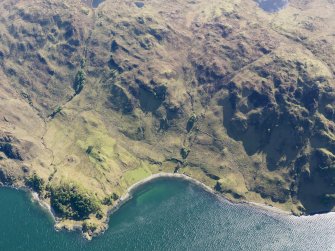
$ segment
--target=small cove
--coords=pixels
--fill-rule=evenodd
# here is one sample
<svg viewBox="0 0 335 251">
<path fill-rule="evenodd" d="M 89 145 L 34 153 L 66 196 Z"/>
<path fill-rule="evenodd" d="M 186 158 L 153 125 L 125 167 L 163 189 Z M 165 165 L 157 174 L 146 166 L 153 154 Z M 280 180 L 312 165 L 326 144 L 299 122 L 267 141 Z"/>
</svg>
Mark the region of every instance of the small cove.
<svg viewBox="0 0 335 251">
<path fill-rule="evenodd" d="M 132 199 L 127 202 L 117 211 L 112 215 L 108 230 L 102 235 L 89 242 L 83 239 L 78 232 L 55 232 L 51 216 L 32 201 L 25 192 L 6 188 L 0 188 L 1 207 L 0 212 L 0 250 L 35 250 L 67 250 L 71 251 L 90 250 L 224 250 L 334 250 L 335 236 L 335 217 L 333 213 L 308 217 L 281 216 L 245 205 L 236 205 L 220 199 L 197 186 L 187 181 L 176 179 L 158 179 L 145 184 L 136 189 Z"/>
<path fill-rule="evenodd" d="M 272 13 L 275 12 L 279 11 L 287 6 L 288 2 L 288 0 L 256 0 L 257 4 L 258 2 L 259 7 L 263 9 L 264 11 Z"/>
<path fill-rule="evenodd" d="M 104 2 L 106 0 L 92 0 L 92 6 L 93 8 L 97 8 L 100 4 Z"/>
</svg>

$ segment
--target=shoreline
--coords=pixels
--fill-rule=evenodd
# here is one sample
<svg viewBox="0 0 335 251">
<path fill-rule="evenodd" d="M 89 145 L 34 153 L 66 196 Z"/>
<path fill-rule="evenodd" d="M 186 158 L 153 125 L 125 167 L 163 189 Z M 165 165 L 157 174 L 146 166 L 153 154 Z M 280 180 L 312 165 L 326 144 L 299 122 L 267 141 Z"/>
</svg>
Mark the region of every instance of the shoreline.
<svg viewBox="0 0 335 251">
<path fill-rule="evenodd" d="M 53 210 L 50 205 L 40 198 L 37 192 L 33 191 L 27 187 L 25 186 L 6 185 L 0 182 L 0 188 L 7 188 L 16 190 L 21 191 L 19 190 L 26 192 L 29 196 L 31 200 L 38 203 L 41 208 L 47 211 L 49 215 L 51 215 L 52 218 L 55 223 L 58 221 L 56 216 L 55 215 Z"/>
<path fill-rule="evenodd" d="M 39 197 L 38 193 L 25 186 L 21 185 L 17 186 L 4 184 L 0 182 L 0 189 L 2 188 L 6 188 L 13 189 L 18 191 L 22 191 L 28 194 L 29 199 L 33 202 L 37 203 L 41 209 L 45 211 L 52 219 L 55 231 L 59 231 L 64 230 L 71 232 L 69 231 L 81 231 L 82 229 L 81 225 L 74 225 L 70 228 L 68 228 L 64 226 L 56 226 L 62 222 L 61 219 L 56 216 L 53 209 L 52 208 L 47 202 Z M 87 239 L 87 237 L 83 235 L 84 238 Z"/>
<path fill-rule="evenodd" d="M 30 192 L 32 200 L 34 200 L 36 202 L 50 214 L 55 224 L 59 221 L 58 220 L 51 206 L 46 202 L 39 197 L 38 193 L 30 190 L 27 190 Z"/>
<path fill-rule="evenodd" d="M 58 225 L 62 223 L 62 220 L 56 217 L 54 212 L 50 205 L 44 200 L 39 197 L 37 193 L 24 186 L 4 185 L 0 183 L 0 187 L 6 187 L 18 190 L 22 190 L 29 193 L 31 199 L 36 202 L 44 209 L 50 214 L 54 222 L 54 227 L 56 231 L 64 230 L 69 231 L 77 231 L 81 232 L 82 237 L 89 241 L 108 230 L 109 226 L 109 222 L 113 214 L 118 210 L 127 202 L 132 199 L 133 195 L 137 189 L 149 182 L 160 179 L 178 179 L 186 181 L 191 183 L 201 188 L 212 195 L 213 195 L 219 200 L 229 203 L 233 205 L 238 205 L 245 206 L 261 211 L 261 212 L 271 216 L 279 216 L 299 218 L 303 217 L 307 217 L 310 215 L 304 215 L 298 216 L 291 213 L 293 212 L 286 211 L 276 207 L 260 203 L 255 202 L 245 201 L 231 200 L 223 194 L 217 192 L 213 189 L 205 184 L 191 177 L 184 174 L 176 173 L 161 173 L 153 174 L 146 178 L 135 183 L 129 187 L 125 193 L 119 199 L 112 208 L 108 210 L 106 220 L 102 222 L 106 226 L 100 229 L 102 230 L 91 235 L 90 235 L 82 231 L 82 226 L 79 224 L 75 224 L 70 227 L 63 225 Z"/>
<path fill-rule="evenodd" d="M 289 216 L 301 217 L 302 216 L 297 216 L 288 211 L 283 210 L 272 206 L 260 203 L 255 202 L 245 201 L 231 200 L 222 194 L 218 193 L 213 189 L 205 184 L 191 177 L 184 174 L 176 173 L 157 173 L 150 176 L 142 180 L 137 182 L 129 187 L 124 195 L 122 195 L 117 204 L 109 211 L 108 216 L 112 215 L 116 211 L 125 203 L 132 198 L 132 196 L 137 189 L 143 185 L 152 181 L 159 179 L 169 178 L 172 179 L 179 179 L 187 181 L 200 187 L 209 193 L 215 196 L 219 199 L 235 205 L 244 205 L 252 207 L 256 209 L 260 209 L 264 212 L 269 212 L 274 213 L 278 215 Z"/>
</svg>

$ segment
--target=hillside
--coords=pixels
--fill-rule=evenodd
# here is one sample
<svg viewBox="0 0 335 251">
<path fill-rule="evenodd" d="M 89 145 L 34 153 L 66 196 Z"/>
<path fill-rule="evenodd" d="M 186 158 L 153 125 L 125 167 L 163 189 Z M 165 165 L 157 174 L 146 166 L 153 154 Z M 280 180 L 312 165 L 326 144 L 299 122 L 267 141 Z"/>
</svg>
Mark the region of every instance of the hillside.
<svg viewBox="0 0 335 251">
<path fill-rule="evenodd" d="M 39 193 L 41 198 L 51 205 L 60 219 L 59 226 L 70 227 L 79 223 L 90 236 L 106 227 L 107 213 L 131 185 L 153 174 L 161 172 L 176 172 L 185 174 L 202 182 L 232 200 L 264 203 L 299 215 L 329 212 L 335 207 L 335 51 L 335 3 L 331 0 L 291 0 L 287 6 L 278 12 L 267 13 L 250 0 L 207 1 L 203 0 L 149 0 L 136 2 L 125 0 L 107 0 L 92 9 L 92 1 L 66 0 L 1 0 L 0 32 L 0 180 L 4 185 L 27 186 Z"/>
</svg>

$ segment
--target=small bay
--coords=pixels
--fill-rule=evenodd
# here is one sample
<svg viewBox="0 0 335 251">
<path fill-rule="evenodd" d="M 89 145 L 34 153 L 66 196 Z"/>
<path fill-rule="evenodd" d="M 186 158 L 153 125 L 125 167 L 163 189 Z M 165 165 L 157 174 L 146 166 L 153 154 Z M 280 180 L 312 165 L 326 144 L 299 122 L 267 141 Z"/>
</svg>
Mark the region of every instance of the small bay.
<svg viewBox="0 0 335 251">
<path fill-rule="evenodd" d="M 258 2 L 259 7 L 263 9 L 264 11 L 269 12 L 271 13 L 276 12 L 282 9 L 288 5 L 288 0 L 256 0 L 257 4 Z"/>
<path fill-rule="evenodd" d="M 106 0 L 93 0 L 92 2 L 92 6 L 93 8 L 97 8 L 100 4 L 104 2 Z"/>
<path fill-rule="evenodd" d="M 165 178 L 153 181 L 143 185 L 135 191 L 132 199 L 127 202 L 111 216 L 108 230 L 102 235 L 89 242 L 83 239 L 78 232 L 54 231 L 52 217 L 38 205 L 32 201 L 27 193 L 7 188 L 0 188 L 0 250 L 12 251 L 40 251 L 50 250 L 54 251 L 105 250 L 225 250 L 305 250 L 335 250 L 335 213 L 305 217 L 284 216 L 261 210 L 246 205 L 232 204 L 209 193 L 192 183 L 182 180 Z"/>
</svg>

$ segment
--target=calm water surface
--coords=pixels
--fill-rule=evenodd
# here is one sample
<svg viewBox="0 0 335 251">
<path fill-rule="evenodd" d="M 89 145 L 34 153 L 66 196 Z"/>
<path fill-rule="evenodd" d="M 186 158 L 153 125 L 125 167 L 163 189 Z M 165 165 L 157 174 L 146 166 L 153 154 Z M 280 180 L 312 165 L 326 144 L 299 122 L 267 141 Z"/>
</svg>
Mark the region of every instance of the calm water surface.
<svg viewBox="0 0 335 251">
<path fill-rule="evenodd" d="M 287 6 L 288 2 L 288 0 L 256 0 L 256 1 L 262 9 L 268 12 L 276 12 L 280 10 L 286 6 Z"/>
<path fill-rule="evenodd" d="M 106 0 L 93 0 L 92 2 L 92 6 L 93 8 L 97 8 L 100 4 L 104 2 Z"/>
<path fill-rule="evenodd" d="M 180 180 L 164 179 L 151 182 L 138 189 L 133 198 L 118 210 L 112 217 L 108 231 L 103 235 L 90 242 L 83 240 L 78 233 L 56 232 L 53 227 L 52 219 L 39 206 L 32 202 L 27 194 L 23 192 L 5 188 L 0 189 L 0 250 L 13 251 L 66 251 L 137 250 L 238 250 L 264 250 L 268 251 L 277 250 L 303 250 L 335 250 L 335 214 L 300 218 L 277 216 L 242 205 L 233 205 L 225 201 L 221 200 L 190 183 Z"/>
</svg>

